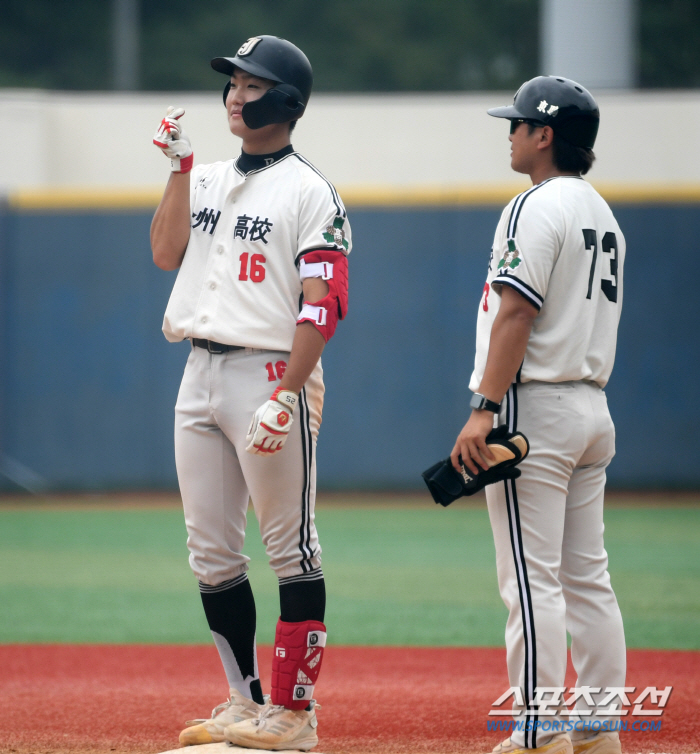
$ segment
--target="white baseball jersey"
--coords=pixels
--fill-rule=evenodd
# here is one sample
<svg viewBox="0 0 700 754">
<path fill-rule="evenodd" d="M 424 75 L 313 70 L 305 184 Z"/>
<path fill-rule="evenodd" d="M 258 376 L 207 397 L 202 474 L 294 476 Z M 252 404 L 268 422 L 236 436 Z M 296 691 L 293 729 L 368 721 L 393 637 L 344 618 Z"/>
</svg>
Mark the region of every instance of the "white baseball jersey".
<svg viewBox="0 0 700 754">
<path fill-rule="evenodd" d="M 191 176 L 191 233 L 186 252 L 165 313 L 163 330 L 169 342 L 195 337 L 226 344 L 279 351 L 291 351 L 303 290 L 298 268 L 300 256 L 312 249 L 332 249 L 350 253 L 352 240 L 345 209 L 336 191 L 324 176 L 290 146 L 286 155 L 269 165 L 243 173 L 236 160 L 196 166 Z"/>
<path fill-rule="evenodd" d="M 506 630 L 507 659 L 510 686 L 520 689 L 524 697 L 513 709 L 529 708 L 528 728 L 512 731 L 511 740 L 516 747 L 536 748 L 545 745 L 552 734 L 579 720 L 557 712 L 551 717 L 537 717 L 537 691 L 563 687 L 567 663 L 567 630 L 572 637 L 571 656 L 578 677 L 577 686 L 602 689 L 625 687 L 625 641 L 621 615 L 611 584 L 603 538 L 603 514 L 606 468 L 615 452 L 615 432 L 603 390 L 613 366 L 621 304 L 625 241 L 608 206 L 592 187 L 579 177 L 559 176 L 535 186 L 509 202 L 498 225 L 478 317 L 476 361 L 470 387 L 478 390 L 486 363 L 492 326 L 500 306 L 502 286 L 510 286 L 538 309 L 521 368 L 503 400 L 496 422 L 523 432 L 530 442 L 530 453 L 519 466 L 521 477 L 485 488 L 496 550 L 499 588 L 509 612 Z M 595 707 L 596 720 L 609 725 L 615 719 L 602 704 L 605 691 L 575 705 L 584 722 Z"/>
<path fill-rule="evenodd" d="M 495 234 L 487 278 L 478 313 L 475 367 L 469 386 L 472 391 L 478 390 L 486 367 L 491 329 L 500 305 L 500 286 L 508 285 L 520 293 L 540 311 L 533 324 L 524 360 L 517 376 L 517 382 L 539 381 L 550 382 L 589 380 L 603 387 L 608 381 L 614 362 L 617 332 L 622 302 L 622 274 L 625 252 L 625 240 L 609 207 L 592 186 L 577 176 L 559 176 L 542 182 L 514 198 L 503 212 Z"/>
</svg>

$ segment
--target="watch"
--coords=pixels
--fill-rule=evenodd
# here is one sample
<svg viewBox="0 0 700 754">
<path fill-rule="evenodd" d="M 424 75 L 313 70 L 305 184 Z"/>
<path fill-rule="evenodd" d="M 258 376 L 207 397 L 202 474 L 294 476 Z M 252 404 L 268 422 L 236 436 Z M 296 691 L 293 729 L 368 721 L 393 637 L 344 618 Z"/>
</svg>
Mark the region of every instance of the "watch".
<svg viewBox="0 0 700 754">
<path fill-rule="evenodd" d="M 472 409 L 490 411 L 494 413 L 498 413 L 500 409 L 500 404 L 497 403 L 486 398 L 482 394 L 474 393 L 469 404 Z"/>
</svg>

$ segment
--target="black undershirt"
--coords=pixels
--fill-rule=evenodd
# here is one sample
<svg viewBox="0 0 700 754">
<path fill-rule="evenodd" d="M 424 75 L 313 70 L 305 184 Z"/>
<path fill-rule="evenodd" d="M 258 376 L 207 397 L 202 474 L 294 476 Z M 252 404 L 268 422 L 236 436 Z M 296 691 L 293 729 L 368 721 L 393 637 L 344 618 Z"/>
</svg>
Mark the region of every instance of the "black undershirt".
<svg viewBox="0 0 700 754">
<path fill-rule="evenodd" d="M 266 154 L 248 154 L 243 150 L 236 162 L 236 166 L 242 173 L 247 174 L 251 172 L 268 166 L 278 161 L 282 158 L 294 152 L 293 146 L 291 144 L 274 153 Z"/>
</svg>

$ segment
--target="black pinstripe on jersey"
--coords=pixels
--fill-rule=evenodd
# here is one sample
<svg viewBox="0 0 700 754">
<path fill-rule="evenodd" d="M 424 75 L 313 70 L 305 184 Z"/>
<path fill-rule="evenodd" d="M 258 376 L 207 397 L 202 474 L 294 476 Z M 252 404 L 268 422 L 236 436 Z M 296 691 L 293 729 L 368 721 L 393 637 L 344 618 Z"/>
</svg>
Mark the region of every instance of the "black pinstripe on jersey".
<svg viewBox="0 0 700 754">
<path fill-rule="evenodd" d="M 345 208 L 334 186 L 316 167 L 300 154 L 295 152 L 294 155 L 304 164 L 312 170 L 322 179 L 323 179 L 330 189 L 338 215 L 345 218 L 347 215 Z"/>
<path fill-rule="evenodd" d="M 304 574 L 312 571 L 311 559 L 314 555 L 310 545 L 311 531 L 310 527 L 311 523 L 311 492 L 313 453 L 313 440 L 310 425 L 310 419 L 305 387 L 302 389 L 299 395 L 300 423 L 302 438 L 303 461 L 304 473 L 301 504 L 301 516 L 299 548 L 301 555 L 300 565 Z"/>
<path fill-rule="evenodd" d="M 517 291 L 539 311 L 544 303 L 544 298 L 530 286 L 525 283 L 509 272 L 505 271 L 496 276 L 493 281 L 493 285 L 507 285 Z M 518 221 L 527 198 L 554 178 L 550 178 L 524 192 L 516 197 L 515 201 L 511 210 L 507 232 L 507 240 L 515 243 L 515 237 Z"/>
<path fill-rule="evenodd" d="M 544 181 L 541 183 L 534 186 L 516 197 L 510 216 L 508 227 L 508 232 L 507 236 L 508 240 L 514 240 L 518 221 L 524 204 L 529 196 L 552 180 L 554 180 L 554 177 Z"/>
<path fill-rule="evenodd" d="M 320 177 L 328 186 L 332 196 L 338 215 L 342 217 L 347 217 L 347 213 L 338 193 L 332 183 L 309 161 L 297 152 L 290 152 L 268 165 L 244 173 L 238 166 L 236 160 L 233 165 L 235 170 L 242 176 L 250 175 L 267 170 L 279 164 L 290 157 L 295 157 Z"/>
<path fill-rule="evenodd" d="M 525 653 L 524 682 L 524 701 L 528 711 L 534 698 L 537 685 L 536 642 L 534 615 L 521 530 L 516 480 L 507 480 L 504 482 L 511 543 L 520 601 Z M 513 383 L 506 394 L 506 421 L 510 432 L 517 430 L 518 411 L 517 386 Z M 536 748 L 537 744 L 536 727 L 537 715 L 525 720 L 533 730 L 525 729 L 525 748 Z"/>
</svg>

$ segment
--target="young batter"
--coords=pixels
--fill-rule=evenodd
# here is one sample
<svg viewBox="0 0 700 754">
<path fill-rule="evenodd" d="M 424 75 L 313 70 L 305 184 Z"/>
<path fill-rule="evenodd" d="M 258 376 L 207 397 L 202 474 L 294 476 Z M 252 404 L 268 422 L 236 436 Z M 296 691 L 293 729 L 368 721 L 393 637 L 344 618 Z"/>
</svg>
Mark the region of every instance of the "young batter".
<svg viewBox="0 0 700 754">
<path fill-rule="evenodd" d="M 308 750 L 317 743 L 314 689 L 326 641 L 325 590 L 314 513 L 316 485 L 316 442 L 321 420 L 324 390 L 320 355 L 347 308 L 347 256 L 351 247 L 350 229 L 343 204 L 333 186 L 290 145 L 290 133 L 307 105 L 312 85 L 312 69 L 304 53 L 289 42 L 269 35 L 246 40 L 233 58 L 214 58 L 212 68 L 229 76 L 224 93 L 229 129 L 244 142 L 238 159 L 193 167 L 192 148 L 181 127 L 182 109 L 169 109 L 153 140 L 171 160 L 172 173 L 150 231 L 154 262 L 165 271 L 180 268 L 165 314 L 163 330 L 169 341 L 191 340 L 192 346 L 175 408 L 175 456 L 187 527 L 191 567 L 199 582 L 204 611 L 227 676 L 231 698 L 214 710 L 210 719 L 192 721 L 179 737 L 183 745 L 228 741 L 251 748 Z M 271 699 L 262 695 L 255 649 L 256 615 L 243 547 L 249 496 L 252 501 L 270 563 L 279 579 L 280 613 L 275 642 Z"/>
<path fill-rule="evenodd" d="M 515 704 L 516 720 L 526 725 L 493 750 L 499 754 L 515 754 L 523 749 L 565 754 L 573 754 L 620 754 L 618 733 L 588 734 L 581 722 L 611 723 L 618 719 L 599 708 L 607 687 L 625 687 L 625 644 L 621 615 L 610 582 L 603 540 L 603 504 L 606 467 L 614 454 L 614 429 L 603 390 L 613 367 L 621 305 L 625 241 L 609 206 L 581 176 L 591 167 L 600 114 L 594 99 L 582 86 L 565 78 L 540 76 L 525 83 L 516 94 L 513 105 L 489 110 L 490 115 L 511 120 L 511 168 L 529 175 L 534 186 L 511 201 L 502 214 L 496 233 L 478 317 L 475 368 L 470 381 L 473 413 L 457 439 L 451 458 L 456 468 L 459 454 L 472 472 L 487 467 L 484 458 L 490 456 L 483 440 L 497 422 L 522 431 L 530 441 L 530 455 L 519 465 L 522 477 L 485 488 L 495 543 L 500 594 L 509 610 L 506 637 L 509 685 L 522 691 Z M 571 636 L 572 661 L 578 676 L 577 686 L 604 690 L 578 700 L 574 717 L 543 712 L 540 701 L 552 699 L 555 688 L 563 692 L 567 655 L 567 629 Z"/>
</svg>

